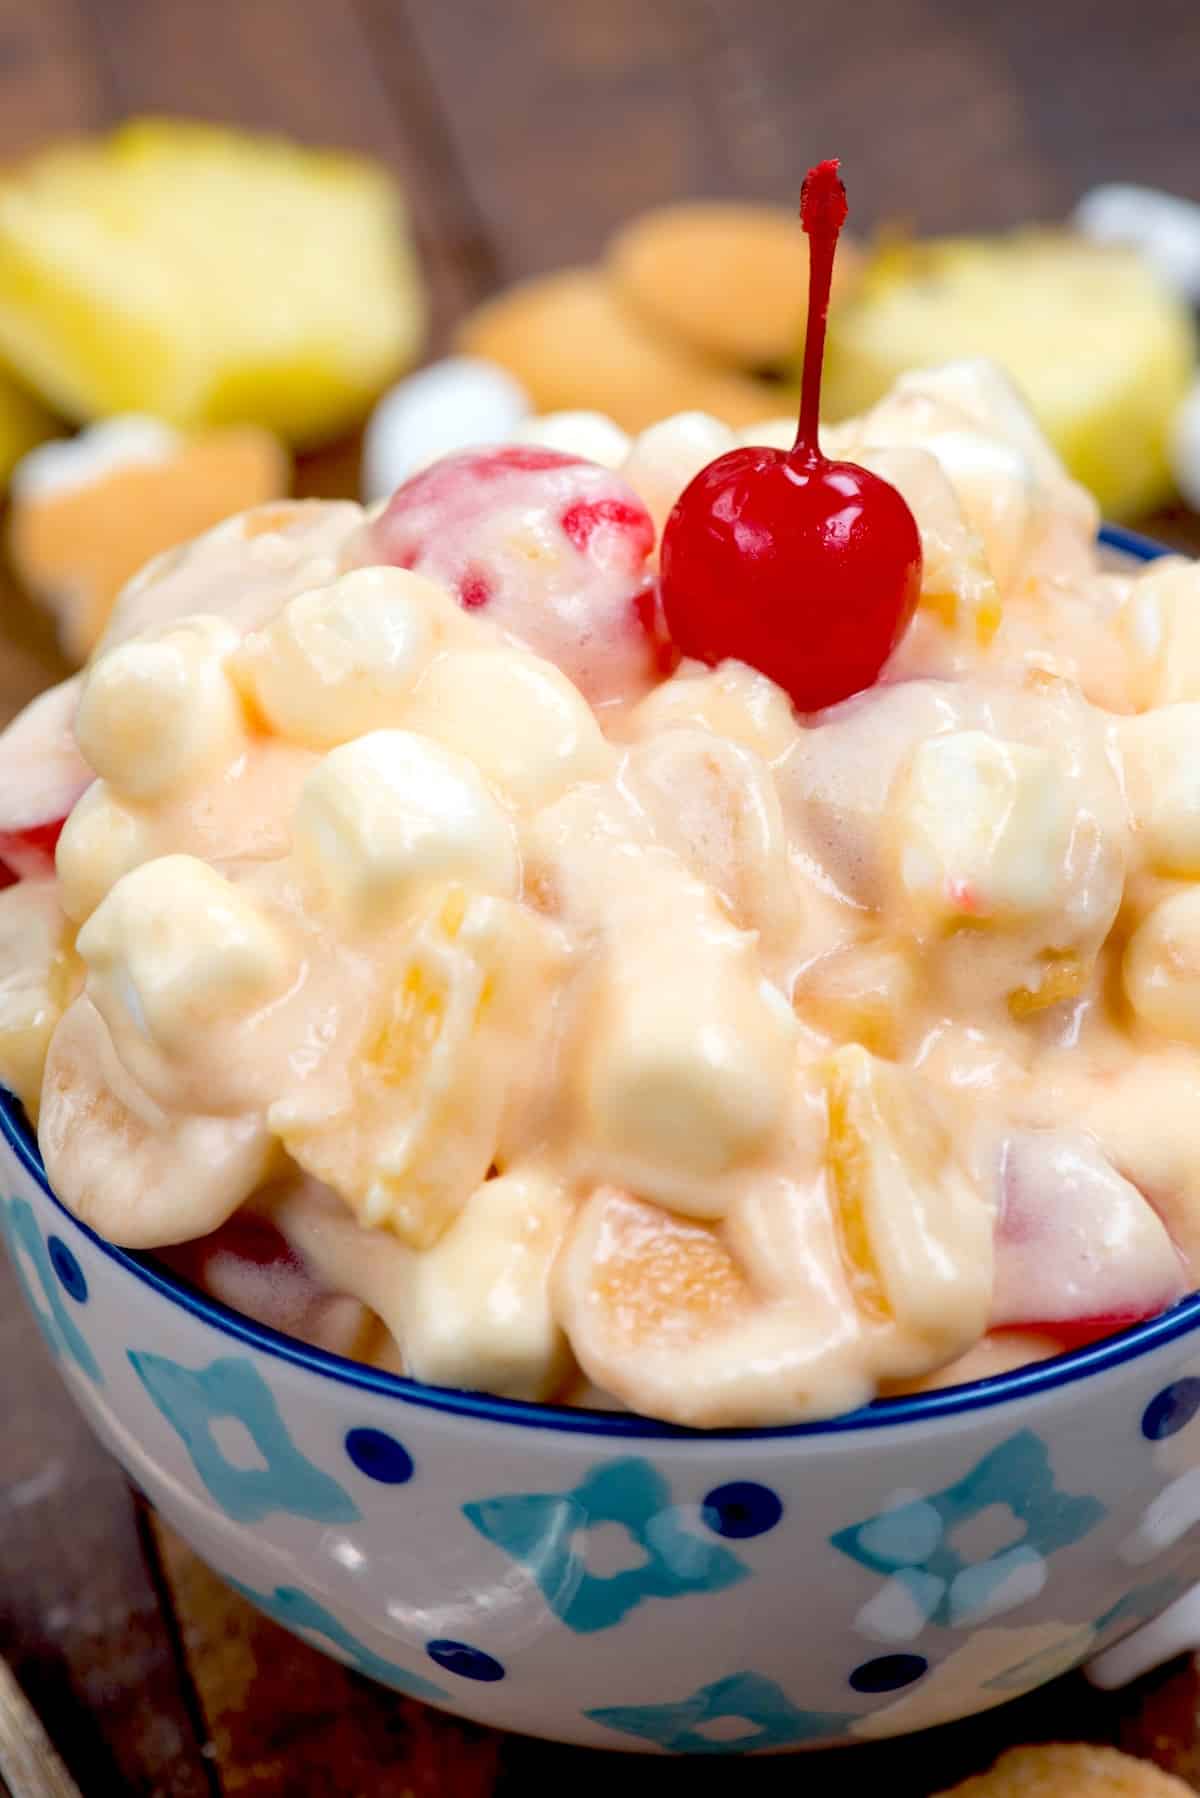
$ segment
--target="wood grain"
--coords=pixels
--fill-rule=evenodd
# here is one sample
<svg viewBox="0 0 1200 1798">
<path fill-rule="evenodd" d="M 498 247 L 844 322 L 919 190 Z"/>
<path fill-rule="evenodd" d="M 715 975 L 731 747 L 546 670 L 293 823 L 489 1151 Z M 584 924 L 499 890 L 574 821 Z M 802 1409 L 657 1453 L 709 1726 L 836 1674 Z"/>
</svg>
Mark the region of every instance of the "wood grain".
<svg viewBox="0 0 1200 1798">
<path fill-rule="evenodd" d="M 80 1798 L 79 1790 L 70 1777 L 39 1720 L 7 1665 L 0 1660 L 0 1782 L 6 1786 L 12 1798 Z"/>
</svg>

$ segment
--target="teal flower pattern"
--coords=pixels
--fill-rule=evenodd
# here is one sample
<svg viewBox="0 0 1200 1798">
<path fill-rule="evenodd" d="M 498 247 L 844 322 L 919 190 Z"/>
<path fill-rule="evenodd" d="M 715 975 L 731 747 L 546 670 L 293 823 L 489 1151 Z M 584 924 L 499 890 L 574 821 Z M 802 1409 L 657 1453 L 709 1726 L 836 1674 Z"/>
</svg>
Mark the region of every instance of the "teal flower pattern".
<svg viewBox="0 0 1200 1798">
<path fill-rule="evenodd" d="M 181 1438 L 204 1485 L 232 1520 L 241 1523 L 256 1522 L 277 1511 L 325 1523 L 356 1521 L 360 1510 L 341 1485 L 304 1456 L 292 1441 L 271 1390 L 250 1360 L 242 1357 L 219 1358 L 203 1369 L 192 1370 L 160 1355 L 129 1351 L 129 1360 L 155 1405 Z M 239 1467 L 226 1455 L 214 1435 L 214 1424 L 228 1418 L 243 1425 L 266 1465 L 262 1467 Z"/>
<path fill-rule="evenodd" d="M 709 1754 L 744 1753 L 767 1748 L 779 1749 L 844 1734 L 852 1718 L 848 1714 L 805 1711 L 795 1706 L 775 1682 L 754 1672 L 739 1672 L 701 1688 L 690 1697 L 677 1703 L 601 1708 L 583 1713 L 591 1720 L 672 1753 Z M 733 1733 L 705 1734 L 704 1727 L 726 1721 L 750 1725 Z"/>
<path fill-rule="evenodd" d="M 376 1654 L 357 1639 L 328 1611 L 315 1600 L 297 1588 L 280 1586 L 269 1593 L 260 1593 L 227 1576 L 225 1581 L 245 1599 L 287 1630 L 306 1637 L 318 1636 L 332 1646 L 354 1670 L 407 1696 L 433 1703 L 449 1703 L 448 1693 L 436 1684 L 406 1670 Z"/>
<path fill-rule="evenodd" d="M 832 1547 L 889 1581 L 881 1600 L 860 1614 L 860 1629 L 887 1640 L 914 1635 L 928 1622 L 965 1629 L 1010 1610 L 1039 1593 L 1046 1580 L 1046 1557 L 1084 1537 L 1105 1516 L 1105 1507 L 1094 1497 L 1069 1494 L 1056 1488 L 1047 1447 L 1035 1432 L 1023 1429 L 990 1452 L 960 1482 L 926 1497 L 911 1497 L 830 1537 Z M 959 1527 L 993 1507 L 1007 1509 L 1021 1529 L 1018 1541 L 978 1561 L 970 1562 L 957 1551 L 951 1538 Z"/>
<path fill-rule="evenodd" d="M 54 1271 L 48 1250 L 31 1205 L 25 1199 L 13 1198 L 6 1201 L 0 1198 L 0 1216 L 6 1223 L 13 1265 L 29 1304 L 39 1323 L 48 1346 L 58 1359 L 69 1358 L 96 1386 L 104 1383 L 102 1372 L 91 1349 L 64 1302 L 61 1284 Z M 44 1303 L 29 1283 L 20 1250 L 35 1271 Z"/>
<path fill-rule="evenodd" d="M 642 1602 L 721 1590 L 749 1576 L 749 1570 L 733 1552 L 686 1529 L 665 1480 L 648 1461 L 632 1457 L 594 1467 L 578 1486 L 566 1492 L 500 1496 L 464 1505 L 464 1514 L 478 1532 L 531 1572 L 549 1606 L 569 1629 L 581 1634 L 612 1628 Z M 578 1540 L 585 1531 L 604 1523 L 621 1525 L 645 1558 L 637 1565 L 605 1577 L 589 1572 Z"/>
</svg>

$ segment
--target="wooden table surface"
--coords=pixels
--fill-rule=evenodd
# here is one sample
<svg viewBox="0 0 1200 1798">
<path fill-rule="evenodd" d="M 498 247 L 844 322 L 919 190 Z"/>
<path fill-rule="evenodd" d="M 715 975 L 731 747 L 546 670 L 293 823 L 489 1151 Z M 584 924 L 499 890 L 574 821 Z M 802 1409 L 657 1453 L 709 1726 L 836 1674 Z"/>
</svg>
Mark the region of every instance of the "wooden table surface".
<svg viewBox="0 0 1200 1798">
<path fill-rule="evenodd" d="M 595 254 L 609 229 L 643 206 L 690 193 L 794 198 L 799 174 L 820 154 L 843 156 L 860 228 L 893 216 L 934 231 L 1059 217 L 1087 185 L 1106 177 L 1149 181 L 1200 197 L 1200 28 L 1193 0 L 1057 0 L 1038 9 L 926 0 L 490 0 L 0 0 L 0 156 L 16 154 L 53 135 L 152 108 L 269 127 L 379 153 L 408 183 L 435 307 L 435 350 L 462 309 L 500 283 Z M 88 1798 L 118 1795 L 382 1798 L 510 1798 L 561 1782 L 582 1798 L 618 1779 L 626 1793 L 834 1794 L 857 1772 L 867 1790 L 919 1798 L 984 1765 L 1007 1743 L 1041 1737 L 1115 1739 L 1172 1767 L 1200 1790 L 1197 1674 L 1186 1664 L 1118 1697 L 1099 1697 L 1074 1678 L 973 1722 L 894 1746 L 744 1763 L 625 1760 L 477 1731 L 370 1686 L 281 1632 L 231 1596 L 140 1504 L 67 1400 L 0 1256 L 0 1644 Z M 60 671 L 50 629 L 8 586 L 0 583 L 0 721 Z M 306 492 L 354 491 L 354 450 L 346 445 L 303 466 Z M 1197 521 L 1179 513 L 1153 521 L 1162 536 L 1200 547 Z"/>
</svg>

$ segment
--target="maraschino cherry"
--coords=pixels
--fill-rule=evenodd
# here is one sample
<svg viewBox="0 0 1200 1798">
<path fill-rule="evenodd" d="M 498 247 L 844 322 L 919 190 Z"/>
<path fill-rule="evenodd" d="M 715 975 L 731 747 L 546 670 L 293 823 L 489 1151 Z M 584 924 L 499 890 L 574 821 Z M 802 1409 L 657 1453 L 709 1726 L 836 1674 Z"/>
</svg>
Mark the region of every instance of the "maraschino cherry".
<svg viewBox="0 0 1200 1798">
<path fill-rule="evenodd" d="M 913 515 L 895 487 L 857 464 L 828 460 L 817 444 L 820 383 L 834 250 L 848 207 L 835 159 L 811 169 L 802 189 L 801 220 L 811 242 L 808 317 L 798 435 L 790 452 L 755 446 L 731 451 L 704 468 L 684 490 L 666 522 L 661 547 L 662 602 L 668 629 L 681 652 L 712 664 L 731 657 L 750 664 L 784 688 L 801 711 L 817 710 L 871 685 L 906 628 L 918 603 L 922 566 L 920 539 Z"/>
</svg>

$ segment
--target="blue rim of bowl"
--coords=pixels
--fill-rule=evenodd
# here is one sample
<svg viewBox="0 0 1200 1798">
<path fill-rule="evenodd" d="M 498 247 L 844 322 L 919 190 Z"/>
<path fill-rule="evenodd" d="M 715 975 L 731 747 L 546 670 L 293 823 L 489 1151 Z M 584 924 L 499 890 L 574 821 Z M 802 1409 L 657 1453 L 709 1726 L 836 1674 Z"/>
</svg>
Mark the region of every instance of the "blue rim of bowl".
<svg viewBox="0 0 1200 1798">
<path fill-rule="evenodd" d="M 0 1134 L 69 1226 L 134 1278 L 229 1338 L 337 1383 L 425 1408 L 491 1422 L 579 1435 L 705 1441 L 758 1441 L 836 1436 L 937 1420 L 1038 1395 L 1138 1359 L 1200 1328 L 1200 1291 L 1163 1314 L 1091 1345 L 1006 1373 L 921 1394 L 878 1400 L 866 1407 L 827 1420 L 768 1428 L 696 1430 L 629 1413 L 606 1413 L 502 1398 L 487 1394 L 425 1385 L 316 1348 L 257 1323 L 198 1290 L 141 1255 L 116 1248 L 75 1217 L 51 1189 L 32 1132 L 19 1101 L 0 1086 Z M 1124 527 L 1104 526 L 1100 542 L 1141 562 L 1172 553 L 1162 545 Z"/>
</svg>

